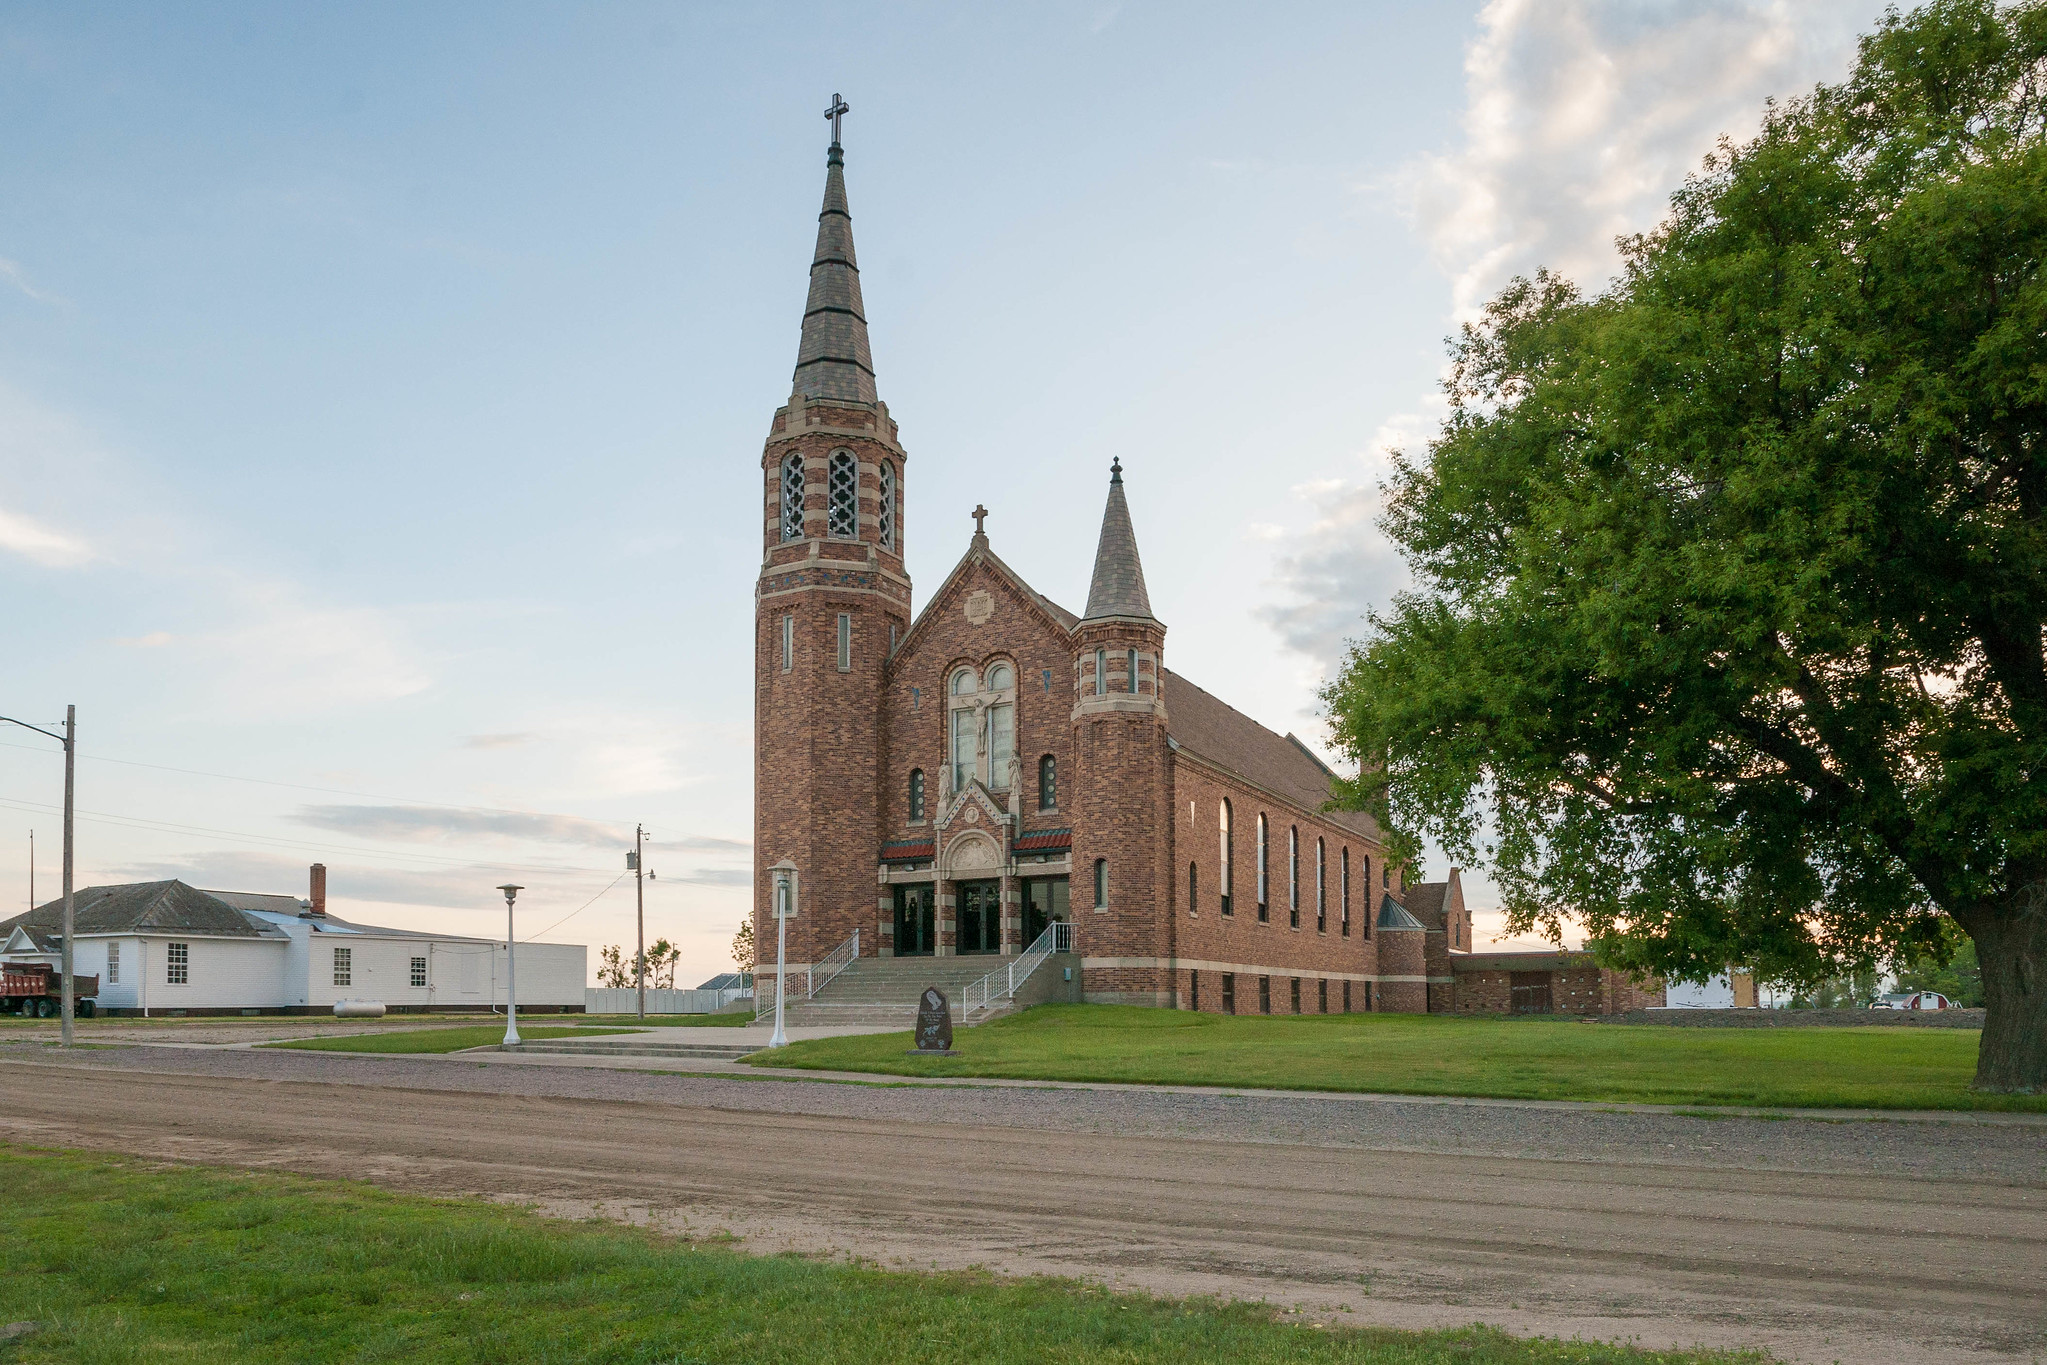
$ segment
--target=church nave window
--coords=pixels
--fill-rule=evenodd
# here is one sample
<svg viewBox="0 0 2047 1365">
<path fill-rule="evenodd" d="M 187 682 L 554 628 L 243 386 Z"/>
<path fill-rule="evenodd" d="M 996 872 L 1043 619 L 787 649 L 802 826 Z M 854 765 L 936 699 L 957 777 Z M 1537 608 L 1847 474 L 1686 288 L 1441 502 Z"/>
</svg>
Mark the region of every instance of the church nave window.
<svg viewBox="0 0 2047 1365">
<path fill-rule="evenodd" d="M 1300 929 L 1300 844 L 1298 827 L 1289 826 L 1289 884 L 1290 928 Z M 1298 1000 L 1296 1000 L 1296 1012 L 1298 1012 Z"/>
<path fill-rule="evenodd" d="M 975 774 L 976 758 L 975 712 L 968 708 L 956 708 L 951 712 L 952 734 L 952 790 L 956 792 L 963 790 L 967 782 Z"/>
<path fill-rule="evenodd" d="M 858 475 L 857 461 L 850 451 L 833 452 L 828 464 L 827 490 L 828 500 L 828 533 L 834 538 L 851 539 L 857 537 L 858 525 L 857 507 Z"/>
<path fill-rule="evenodd" d="M 1269 922 L 1269 829 L 1267 817 L 1262 811 L 1257 817 L 1256 830 L 1256 872 L 1257 918 L 1260 923 Z"/>
<path fill-rule="evenodd" d="M 1232 819 L 1232 808 L 1228 798 L 1223 798 L 1219 806 L 1220 838 L 1219 865 L 1219 913 L 1224 916 L 1232 916 L 1233 862 Z"/>
<path fill-rule="evenodd" d="M 780 540 L 784 542 L 802 538 L 804 487 L 805 482 L 802 455 L 792 452 L 782 461 L 780 480 Z"/>
<path fill-rule="evenodd" d="M 1350 911 L 1351 905 L 1350 870 L 1348 850 L 1347 846 L 1340 850 L 1339 858 L 1340 872 L 1340 936 L 1346 938 L 1350 937 L 1351 923 Z M 1345 1013 L 1349 1011 L 1348 997 L 1346 993 Z"/>
<path fill-rule="evenodd" d="M 1319 835 L 1316 842 L 1315 865 L 1316 926 L 1317 933 L 1326 933 L 1327 926 L 1326 861 L 1326 843 Z"/>
<path fill-rule="evenodd" d="M 988 707 L 989 768 L 988 785 L 995 790 L 1008 790 L 1014 747 L 1014 704 L 1006 703 Z"/>
</svg>

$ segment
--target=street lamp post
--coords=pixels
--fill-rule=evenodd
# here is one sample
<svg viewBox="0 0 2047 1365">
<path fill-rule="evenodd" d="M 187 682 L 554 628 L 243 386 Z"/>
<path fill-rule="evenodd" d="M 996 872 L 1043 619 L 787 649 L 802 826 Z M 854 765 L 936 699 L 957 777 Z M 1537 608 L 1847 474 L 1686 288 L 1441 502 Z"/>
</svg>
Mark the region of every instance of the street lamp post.
<svg viewBox="0 0 2047 1365">
<path fill-rule="evenodd" d="M 797 871 L 794 865 L 785 862 L 773 868 L 773 910 L 777 925 L 777 981 L 774 1028 L 769 1044 L 770 1049 L 787 1046 L 784 1023 L 786 987 L 786 926 L 789 919 L 797 916 Z"/>
<path fill-rule="evenodd" d="M 507 960 L 508 998 L 507 1027 L 503 1041 L 504 1046 L 517 1046 L 521 1041 L 517 1028 L 516 1009 L 516 974 L 514 917 L 514 904 L 516 895 L 523 887 L 516 884 L 505 884 L 496 888 L 504 893 L 507 910 Z"/>
<path fill-rule="evenodd" d="M 6 716 L 0 719 L 58 740 L 63 744 L 65 756 L 62 875 L 63 903 L 60 971 L 61 1043 L 66 1048 L 73 1046 L 75 1010 L 73 977 L 74 957 L 74 799 L 75 762 L 75 704 L 67 707 L 64 734 L 59 734 Z"/>
</svg>

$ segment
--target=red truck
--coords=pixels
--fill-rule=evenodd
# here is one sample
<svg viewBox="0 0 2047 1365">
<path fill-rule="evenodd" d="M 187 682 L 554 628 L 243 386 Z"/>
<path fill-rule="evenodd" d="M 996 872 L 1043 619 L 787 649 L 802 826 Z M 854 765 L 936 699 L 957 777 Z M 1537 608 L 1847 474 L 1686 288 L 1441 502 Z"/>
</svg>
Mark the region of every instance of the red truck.
<svg viewBox="0 0 2047 1365">
<path fill-rule="evenodd" d="M 34 1017 L 55 1018 L 61 1011 L 61 974 L 54 966 L 44 963 L 0 962 L 0 1011 Z M 81 976 L 72 976 L 75 1012 L 78 1017 L 91 1018 L 95 1012 L 94 1000 L 99 983 L 97 975 Z"/>
</svg>

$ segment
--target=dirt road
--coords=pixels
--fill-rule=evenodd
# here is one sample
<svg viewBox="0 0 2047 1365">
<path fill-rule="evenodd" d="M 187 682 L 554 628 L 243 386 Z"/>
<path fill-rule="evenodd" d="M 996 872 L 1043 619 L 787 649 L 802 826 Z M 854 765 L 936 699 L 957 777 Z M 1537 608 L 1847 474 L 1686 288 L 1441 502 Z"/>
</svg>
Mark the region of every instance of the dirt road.
<svg viewBox="0 0 2047 1365">
<path fill-rule="evenodd" d="M 553 1071 L 543 1078 L 449 1059 L 405 1065 L 275 1053 L 219 1065 L 271 1069 L 270 1076 L 192 1074 L 154 1048 L 148 1057 L 103 1052 L 74 1062 L 0 1060 L 0 1084 L 14 1079 L 0 1137 L 177 1159 L 359 1176 L 393 1188 L 520 1199 L 563 1214 L 601 1213 L 701 1232 L 729 1228 L 757 1249 L 829 1252 L 912 1266 L 980 1264 L 1006 1271 L 1076 1275 L 1133 1288 L 1271 1299 L 1323 1320 L 1418 1326 L 1488 1322 L 1522 1333 L 1633 1338 L 1646 1345 L 1762 1345 L 1797 1361 L 2040 1361 L 2047 1356 L 2047 1177 L 2014 1153 L 2047 1133 L 2006 1131 L 1982 1175 L 1913 1176 L 1895 1169 L 1757 1169 L 1742 1162 L 1531 1158 L 1524 1144 L 1423 1154 L 1358 1145 L 1117 1131 L 970 1121 L 977 1092 L 945 1092 L 942 1123 L 915 1114 L 919 1093 L 793 1083 L 640 1079 L 644 1099 L 597 1098 L 624 1082 L 600 1073 Z M 1967 1144 L 1970 1135 L 1940 1125 L 1906 1141 Z M 869 1113 L 800 1112 L 806 1090 L 827 1110 L 857 1100 Z M 990 1094 L 989 1114 L 1034 1092 Z M 318 1067 L 319 1080 L 276 1079 L 295 1066 Z M 1728 1124 L 1691 1120 L 1710 1139 Z"/>
</svg>

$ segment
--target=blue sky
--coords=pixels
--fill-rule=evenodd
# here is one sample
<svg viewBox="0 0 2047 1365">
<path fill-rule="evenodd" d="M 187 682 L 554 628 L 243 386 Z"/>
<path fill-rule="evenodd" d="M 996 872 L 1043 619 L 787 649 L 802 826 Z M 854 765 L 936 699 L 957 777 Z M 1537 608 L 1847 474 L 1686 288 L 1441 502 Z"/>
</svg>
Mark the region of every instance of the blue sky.
<svg viewBox="0 0 2047 1365">
<path fill-rule="evenodd" d="M 963 551 L 980 501 L 997 551 L 1056 600 L 1082 601 L 1110 458 L 1123 459 L 1140 547 L 1176 668 L 1273 727 L 1321 741 L 1314 690 L 1401 571 L 1371 523 L 1385 448 L 1427 438 L 1446 334 L 1509 275 L 1547 262 L 1596 287 L 1612 268 L 1611 237 L 1645 227 L 1717 135 L 1751 130 L 1763 99 L 1839 76 L 1878 3 L 1494 3 L 1487 5 L 326 5 L 0 5 L 0 599 L 0 714 L 47 723 L 80 706 L 80 884 L 172 875 L 233 890 L 299 891 L 308 861 L 326 861 L 338 910 L 372 920 L 491 934 L 497 881 L 527 882 L 522 928 L 596 945 L 631 935 L 630 881 L 615 883 L 636 820 L 654 832 L 648 928 L 683 945 L 685 978 L 717 971 L 744 908 L 750 822 L 750 630 L 760 440 L 789 383 L 819 197 L 829 95 L 845 93 L 848 179 L 879 382 L 908 449 L 906 534 L 913 577 L 928 593 Z M 27 905 L 27 831 L 37 831 L 40 892 L 55 887 L 60 765 L 41 739 L 0 733 L 0 907 Z"/>
</svg>

